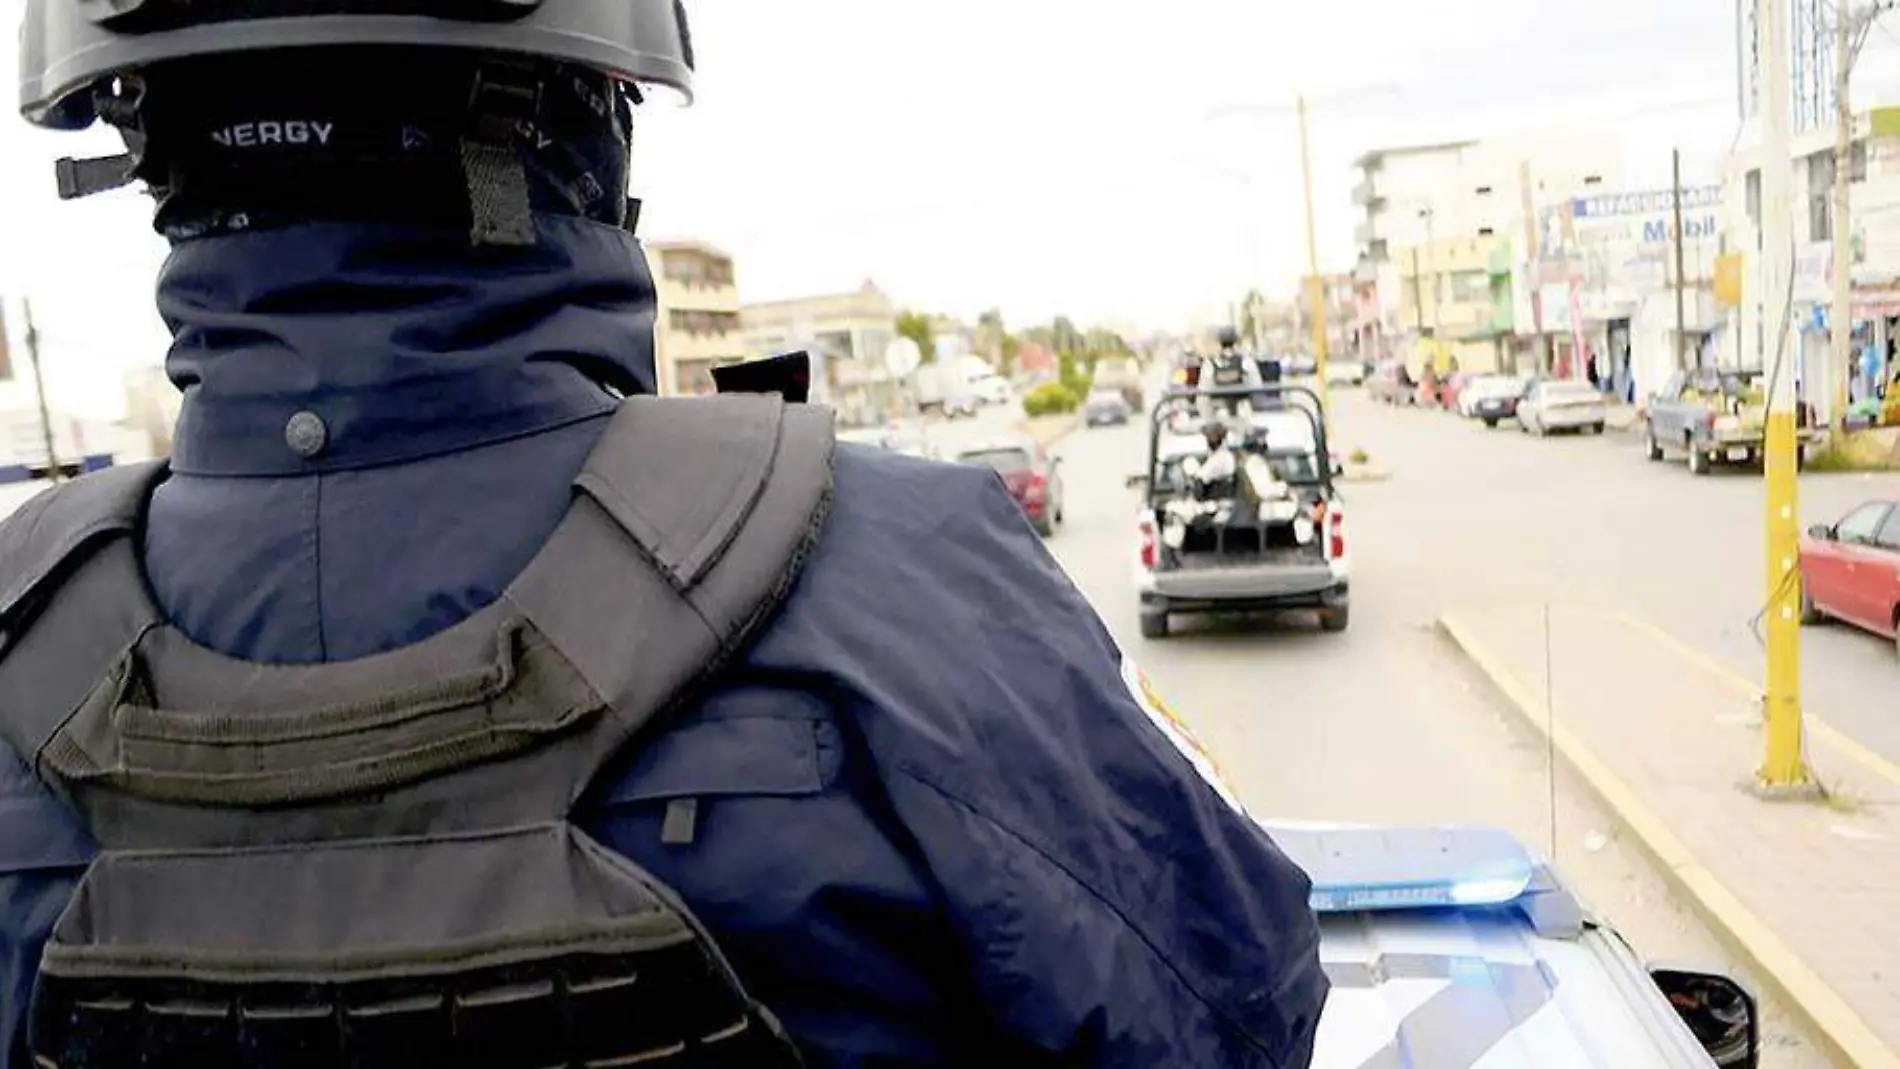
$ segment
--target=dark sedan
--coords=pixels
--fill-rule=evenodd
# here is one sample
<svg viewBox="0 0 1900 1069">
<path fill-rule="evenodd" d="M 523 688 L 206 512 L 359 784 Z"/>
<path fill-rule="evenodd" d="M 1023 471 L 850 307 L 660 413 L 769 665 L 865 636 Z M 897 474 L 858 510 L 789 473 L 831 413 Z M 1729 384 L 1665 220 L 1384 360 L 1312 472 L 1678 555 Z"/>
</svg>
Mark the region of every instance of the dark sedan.
<svg viewBox="0 0 1900 1069">
<path fill-rule="evenodd" d="M 1088 397 L 1083 408 L 1084 423 L 1089 427 L 1126 425 L 1133 415 L 1128 402 L 1120 391 L 1103 389 L 1094 391 Z"/>
</svg>

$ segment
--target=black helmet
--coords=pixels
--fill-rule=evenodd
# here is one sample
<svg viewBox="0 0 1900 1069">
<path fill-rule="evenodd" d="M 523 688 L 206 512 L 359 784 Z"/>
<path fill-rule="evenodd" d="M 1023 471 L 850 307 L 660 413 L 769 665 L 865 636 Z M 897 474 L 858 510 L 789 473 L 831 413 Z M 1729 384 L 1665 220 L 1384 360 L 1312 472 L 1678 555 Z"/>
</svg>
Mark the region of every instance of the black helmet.
<svg viewBox="0 0 1900 1069">
<path fill-rule="evenodd" d="M 84 129 L 100 117 L 95 90 L 132 71 L 165 61 L 314 46 L 407 46 L 507 54 L 584 66 L 629 83 L 669 87 L 690 99 L 694 58 L 682 0 L 27 0 L 20 55 L 21 112 L 31 123 L 55 129 Z"/>
<path fill-rule="evenodd" d="M 1241 340 L 1239 332 L 1234 328 L 1230 326 L 1219 329 L 1217 336 L 1218 344 L 1224 349 L 1237 348 Z"/>
</svg>

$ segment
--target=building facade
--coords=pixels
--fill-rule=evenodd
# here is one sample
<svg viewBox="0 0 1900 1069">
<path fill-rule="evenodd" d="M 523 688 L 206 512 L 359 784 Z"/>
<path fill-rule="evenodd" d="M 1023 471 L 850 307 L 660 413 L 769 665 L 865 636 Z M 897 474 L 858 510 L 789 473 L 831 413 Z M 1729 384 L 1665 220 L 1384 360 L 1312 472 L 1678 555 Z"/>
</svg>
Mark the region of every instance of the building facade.
<svg viewBox="0 0 1900 1069">
<path fill-rule="evenodd" d="M 856 423 L 875 422 L 893 413 L 902 402 L 901 385 L 884 368 L 884 353 L 896 336 L 897 308 L 889 296 L 868 280 L 859 289 L 846 293 L 750 304 L 743 307 L 744 351 L 755 358 L 798 349 L 808 350 L 816 364 L 814 381 L 823 385 L 825 396 L 845 421 Z"/>
<path fill-rule="evenodd" d="M 746 352 L 733 258 L 707 243 L 693 241 L 651 243 L 645 247 L 659 302 L 654 333 L 656 365 L 662 395 L 697 395 L 715 392 L 712 368 L 744 359 Z"/>
</svg>

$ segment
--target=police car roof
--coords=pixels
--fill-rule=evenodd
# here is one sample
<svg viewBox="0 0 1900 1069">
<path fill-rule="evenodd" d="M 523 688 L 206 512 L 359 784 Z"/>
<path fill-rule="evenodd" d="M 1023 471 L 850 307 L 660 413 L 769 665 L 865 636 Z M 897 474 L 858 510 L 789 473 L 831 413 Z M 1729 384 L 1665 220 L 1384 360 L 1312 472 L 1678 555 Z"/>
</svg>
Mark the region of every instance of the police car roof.
<svg viewBox="0 0 1900 1069">
<path fill-rule="evenodd" d="M 1637 959 L 1614 933 L 1589 923 L 1549 870 L 1505 833 L 1482 829 L 1418 829 L 1307 824 L 1271 826 L 1275 839 L 1312 875 L 1321 916 L 1321 960 L 1332 986 L 1320 1025 L 1313 1065 L 1319 1069 L 1358 1069 L 1363 1066 L 1604 1067 L 1708 1066 L 1707 1057 L 1677 1020 Z M 1516 898 L 1495 887 L 1490 900 L 1464 905 L 1382 909 L 1374 895 L 1361 910 L 1328 893 L 1348 889 L 1424 887 L 1470 866 L 1486 884 L 1521 863 L 1530 865 L 1532 880 Z"/>
</svg>

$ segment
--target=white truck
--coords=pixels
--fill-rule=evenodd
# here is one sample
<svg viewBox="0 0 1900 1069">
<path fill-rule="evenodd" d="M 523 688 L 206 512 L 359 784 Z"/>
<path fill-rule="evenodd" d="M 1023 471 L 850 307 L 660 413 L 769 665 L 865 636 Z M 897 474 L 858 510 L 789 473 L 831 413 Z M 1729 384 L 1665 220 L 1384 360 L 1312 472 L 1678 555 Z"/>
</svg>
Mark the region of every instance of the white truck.
<svg viewBox="0 0 1900 1069">
<path fill-rule="evenodd" d="M 913 391 L 919 410 L 923 412 L 940 411 L 949 418 L 975 416 L 978 402 L 962 363 L 956 360 L 939 361 L 920 366 L 912 375 Z"/>
</svg>

